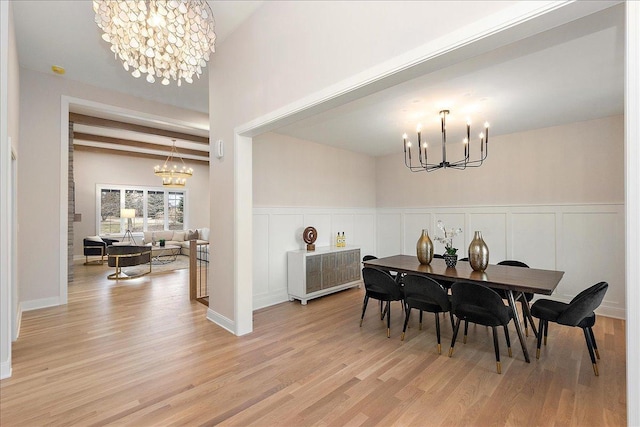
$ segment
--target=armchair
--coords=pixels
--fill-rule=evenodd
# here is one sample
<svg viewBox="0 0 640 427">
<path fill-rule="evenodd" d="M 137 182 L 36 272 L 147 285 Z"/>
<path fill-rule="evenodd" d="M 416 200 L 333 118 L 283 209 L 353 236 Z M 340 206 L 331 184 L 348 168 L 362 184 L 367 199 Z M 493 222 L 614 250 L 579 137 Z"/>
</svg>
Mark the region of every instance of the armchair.
<svg viewBox="0 0 640 427">
<path fill-rule="evenodd" d="M 106 248 L 119 240 L 106 238 L 102 238 L 99 236 L 91 236 L 83 239 L 84 253 L 86 260 L 84 265 L 102 265 L 104 262 L 104 257 L 106 254 Z M 101 259 L 89 260 L 89 259 L 90 256 L 99 256 Z"/>
</svg>

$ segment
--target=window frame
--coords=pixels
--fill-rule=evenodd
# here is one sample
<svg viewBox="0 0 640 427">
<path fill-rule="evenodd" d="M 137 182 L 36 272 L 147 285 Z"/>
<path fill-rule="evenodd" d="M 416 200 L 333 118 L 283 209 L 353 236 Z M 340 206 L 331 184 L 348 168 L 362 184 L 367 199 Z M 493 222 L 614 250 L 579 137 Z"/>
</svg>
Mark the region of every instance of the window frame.
<svg viewBox="0 0 640 427">
<path fill-rule="evenodd" d="M 119 217 L 120 227 L 120 232 L 102 233 L 101 221 L 102 199 L 102 194 L 103 190 L 115 190 L 120 191 L 120 209 L 125 208 L 125 203 L 127 191 L 143 192 L 142 221 L 143 219 L 142 231 L 134 231 L 133 236 L 142 236 L 143 232 L 148 231 L 148 192 L 163 193 L 163 201 L 164 219 L 163 230 L 170 230 L 169 225 L 169 193 L 181 193 L 183 202 L 182 217 L 183 230 L 188 230 L 188 190 L 185 188 L 170 188 L 151 186 L 121 185 L 104 184 L 96 184 L 96 204 L 95 223 L 97 235 L 108 237 L 123 237 L 127 229 L 127 220 Z"/>
</svg>

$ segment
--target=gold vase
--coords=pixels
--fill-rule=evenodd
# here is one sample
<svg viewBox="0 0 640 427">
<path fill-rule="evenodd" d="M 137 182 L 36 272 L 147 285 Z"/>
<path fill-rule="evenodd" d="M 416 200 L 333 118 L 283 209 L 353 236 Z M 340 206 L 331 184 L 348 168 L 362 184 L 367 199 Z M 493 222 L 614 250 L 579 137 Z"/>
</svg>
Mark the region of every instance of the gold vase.
<svg viewBox="0 0 640 427">
<path fill-rule="evenodd" d="M 480 231 L 475 231 L 474 237 L 469 246 L 468 253 L 468 257 L 470 265 L 474 271 L 484 271 L 489 263 L 489 251 L 488 247 L 482 238 L 482 235 Z"/>
<path fill-rule="evenodd" d="M 431 261 L 433 257 L 433 253 L 434 247 L 432 242 L 428 234 L 428 230 L 423 228 L 422 234 L 418 240 L 416 245 L 417 255 L 420 264 L 424 264 L 428 265 Z"/>
</svg>

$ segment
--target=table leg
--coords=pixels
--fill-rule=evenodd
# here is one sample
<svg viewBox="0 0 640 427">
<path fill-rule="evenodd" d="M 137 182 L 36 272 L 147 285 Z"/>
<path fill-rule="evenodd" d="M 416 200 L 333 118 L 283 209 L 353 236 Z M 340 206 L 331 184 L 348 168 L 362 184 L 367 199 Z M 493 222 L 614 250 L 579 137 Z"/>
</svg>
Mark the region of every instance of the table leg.
<svg viewBox="0 0 640 427">
<path fill-rule="evenodd" d="M 526 297 L 525 297 L 524 293 L 520 292 L 519 298 L 526 303 L 522 304 L 523 310 L 523 316 L 526 316 L 529 321 L 530 325 L 535 337 L 537 338 L 538 334 L 538 332 L 531 314 L 530 312 L 529 305 L 526 301 Z"/>
<path fill-rule="evenodd" d="M 518 312 L 516 306 L 515 300 L 513 294 L 512 290 L 507 290 L 507 294 L 509 305 L 512 309 L 514 314 L 514 320 L 517 333 L 519 338 L 526 362 L 530 364 L 530 359 L 526 345 L 526 341 L 523 333 Z"/>
</svg>

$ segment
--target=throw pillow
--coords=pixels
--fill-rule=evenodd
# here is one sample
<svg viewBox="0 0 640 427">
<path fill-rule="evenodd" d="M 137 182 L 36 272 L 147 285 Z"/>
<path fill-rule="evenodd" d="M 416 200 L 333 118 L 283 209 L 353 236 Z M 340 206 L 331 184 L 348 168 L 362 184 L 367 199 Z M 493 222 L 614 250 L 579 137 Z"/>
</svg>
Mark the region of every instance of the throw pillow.
<svg viewBox="0 0 640 427">
<path fill-rule="evenodd" d="M 99 236 L 88 236 L 90 237 L 86 237 L 86 240 L 96 242 L 104 242 L 104 240 Z"/>
<path fill-rule="evenodd" d="M 198 230 L 194 230 L 188 229 L 186 235 L 186 239 L 187 241 L 194 240 L 198 240 L 199 237 Z"/>
</svg>

